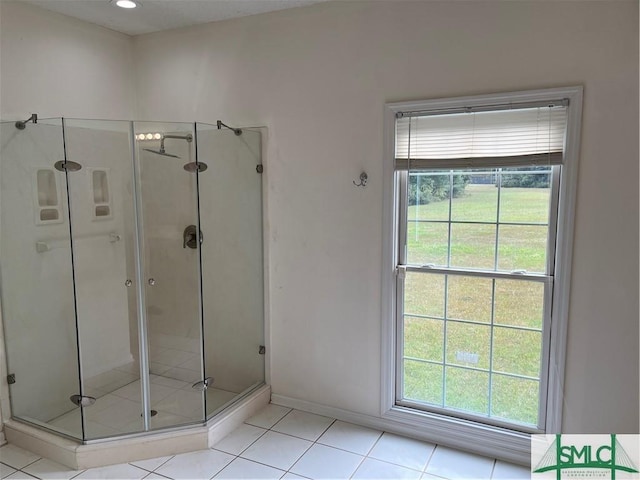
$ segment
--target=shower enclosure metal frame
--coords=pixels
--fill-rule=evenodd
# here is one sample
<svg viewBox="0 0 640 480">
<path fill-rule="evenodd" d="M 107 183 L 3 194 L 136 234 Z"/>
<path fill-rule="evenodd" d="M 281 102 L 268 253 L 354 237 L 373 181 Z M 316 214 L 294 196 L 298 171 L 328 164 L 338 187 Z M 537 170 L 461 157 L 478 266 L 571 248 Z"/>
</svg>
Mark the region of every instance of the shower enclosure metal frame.
<svg viewBox="0 0 640 480">
<path fill-rule="evenodd" d="M 130 156 L 131 202 L 129 206 L 133 222 L 131 246 L 133 253 L 132 269 L 135 276 L 135 285 L 138 361 L 139 371 L 142 429 L 89 438 L 85 408 L 89 408 L 95 400 L 87 392 L 86 379 L 83 373 L 83 348 L 81 336 L 77 283 L 78 252 L 74 247 L 74 241 L 78 238 L 73 225 L 80 220 L 74 217 L 75 209 L 79 208 L 72 196 L 73 174 L 82 168 L 81 164 L 70 159 L 68 153 L 69 142 L 67 128 L 91 128 L 102 132 L 90 122 L 119 122 L 59 118 L 62 146 L 63 160 L 56 162 L 55 169 L 63 174 L 65 186 L 60 186 L 60 191 L 65 194 L 66 204 L 61 204 L 61 210 L 67 212 L 60 221 L 68 223 L 68 235 L 71 275 L 73 292 L 72 297 L 79 390 L 75 396 L 79 410 L 81 433 L 79 438 L 53 427 L 43 420 L 32 420 L 17 413 L 12 399 L 12 418 L 88 444 L 98 442 L 102 440 L 145 435 L 151 432 L 168 431 L 203 425 L 216 414 L 235 404 L 265 383 L 264 357 L 264 298 L 263 277 L 258 282 L 263 290 L 259 292 L 261 309 L 259 322 L 262 338 L 255 346 L 255 355 L 261 355 L 261 373 L 251 385 L 238 392 L 215 411 L 208 411 L 206 390 L 215 382 L 208 374 L 206 330 L 217 326 L 205 325 L 205 306 L 204 302 L 205 284 L 203 265 L 201 194 L 202 188 L 200 174 L 213 165 L 213 170 L 208 175 L 220 174 L 219 166 L 225 164 L 217 158 L 246 161 L 245 157 L 257 160 L 251 167 L 254 176 L 262 173 L 260 131 L 235 129 L 219 121 L 216 126 L 199 123 L 190 124 L 193 132 L 184 135 L 169 131 L 161 134 L 159 151 L 155 151 L 139 146 L 135 128 L 139 123 L 163 126 L 163 122 L 144 122 L 126 121 Z M 193 160 L 184 165 L 184 170 L 195 175 L 195 210 L 194 221 L 197 256 L 197 323 L 199 331 L 200 379 L 192 386 L 202 391 L 202 415 L 199 420 L 151 428 L 152 406 L 149 315 L 148 306 L 149 294 L 144 290 L 155 283 L 147 268 L 145 255 L 150 254 L 145 244 L 146 226 L 144 216 L 144 202 L 142 162 L 141 150 L 169 157 L 180 157 L 166 152 L 164 139 L 175 139 L 184 140 L 193 147 Z M 204 150 L 199 145 L 199 132 L 209 134 L 208 144 L 224 144 L 218 152 L 206 163 L 199 159 Z M 22 130 L 32 128 L 28 122 L 41 125 L 53 120 L 49 126 L 57 127 L 55 119 L 39 119 L 35 114 L 25 121 L 12 122 L 15 129 Z M 259 212 L 255 215 L 260 217 L 259 259 L 263 263 L 262 227 L 262 188 L 259 180 L 259 194 L 253 196 L 260 199 Z M 241 139 L 245 132 L 255 136 L 251 142 L 243 140 L 245 146 L 230 145 L 229 138 Z M 11 322 L 11 312 L 6 312 L 5 300 L 2 304 L 5 330 L 7 322 Z M 249 152 L 242 157 L 234 148 L 243 148 Z M 226 132 L 230 134 L 227 138 L 211 136 L 214 131 L 219 136 Z M 238 368 L 232 359 L 227 362 L 227 366 Z M 207 239 L 216 239 L 215 234 L 208 233 Z M 6 343 L 15 340 L 5 334 Z M 131 288 L 132 282 L 127 279 L 125 285 Z M 9 122 L 1 122 L 5 128 L 9 128 Z M 3 135 L 2 148 L 6 141 Z M 116 237 L 119 242 L 121 233 Z M 8 366 L 12 363 L 8 357 Z"/>
</svg>

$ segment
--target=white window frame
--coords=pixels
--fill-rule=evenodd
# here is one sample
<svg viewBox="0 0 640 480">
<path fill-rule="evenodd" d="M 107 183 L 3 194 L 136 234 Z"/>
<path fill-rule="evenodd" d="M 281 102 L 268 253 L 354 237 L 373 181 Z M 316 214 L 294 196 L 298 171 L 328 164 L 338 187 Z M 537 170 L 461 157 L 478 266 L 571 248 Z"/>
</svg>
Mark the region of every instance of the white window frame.
<svg viewBox="0 0 640 480">
<path fill-rule="evenodd" d="M 559 193 L 559 207 L 557 212 L 556 259 L 553 273 L 554 281 L 552 294 L 547 383 L 546 412 L 543 428 L 544 433 L 560 433 L 562 421 L 566 339 L 572 256 L 573 231 L 576 196 L 582 110 L 582 86 L 569 87 L 409 102 L 389 103 L 385 105 L 384 124 L 383 199 L 382 331 L 381 336 L 381 417 L 413 429 L 417 435 L 428 440 L 522 463 L 529 463 L 530 438 L 528 433 L 501 426 L 495 426 L 433 412 L 423 411 L 396 405 L 397 320 L 396 272 L 398 245 L 399 206 L 395 192 L 400 183 L 394 169 L 395 151 L 395 122 L 397 113 L 411 111 L 444 110 L 470 107 L 474 108 L 510 104 L 525 104 L 531 102 L 550 102 L 560 99 L 568 99 L 567 127 Z"/>
</svg>

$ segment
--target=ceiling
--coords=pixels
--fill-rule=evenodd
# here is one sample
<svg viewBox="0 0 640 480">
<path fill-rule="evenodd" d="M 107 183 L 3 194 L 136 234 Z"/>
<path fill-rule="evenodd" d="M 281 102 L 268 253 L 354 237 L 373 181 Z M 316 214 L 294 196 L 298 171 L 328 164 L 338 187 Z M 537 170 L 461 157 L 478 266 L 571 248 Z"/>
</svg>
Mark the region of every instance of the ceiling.
<svg viewBox="0 0 640 480">
<path fill-rule="evenodd" d="M 224 20 L 319 3 L 327 0 L 140 0 L 141 7 L 129 10 L 117 7 L 108 0 L 19 0 L 55 12 L 73 17 L 130 35 L 136 35 Z"/>
</svg>

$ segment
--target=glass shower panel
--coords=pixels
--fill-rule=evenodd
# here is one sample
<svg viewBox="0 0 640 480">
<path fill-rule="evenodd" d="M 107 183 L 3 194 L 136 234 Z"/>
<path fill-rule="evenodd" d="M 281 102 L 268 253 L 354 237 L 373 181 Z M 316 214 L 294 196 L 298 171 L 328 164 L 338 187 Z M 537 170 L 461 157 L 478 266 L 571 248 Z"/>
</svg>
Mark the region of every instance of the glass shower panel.
<svg viewBox="0 0 640 480">
<path fill-rule="evenodd" d="M 79 367 L 69 224 L 65 173 L 56 169 L 53 165 L 65 159 L 61 119 L 40 119 L 37 124 L 28 122 L 23 130 L 17 129 L 14 122 L 3 122 L 0 127 L 0 193 L 1 221 L 0 256 L 2 263 L 2 309 L 6 342 L 10 397 L 13 417 L 31 422 L 76 438 L 82 438 L 82 421 L 80 409 L 69 398 L 80 392 Z"/>
<path fill-rule="evenodd" d="M 197 174 L 188 167 L 196 160 L 193 123 L 135 122 L 136 143 L 143 230 L 143 265 L 149 355 L 151 411 L 151 429 L 204 421 L 204 395 L 197 382 L 203 382 L 200 286 L 200 252 L 197 232 L 199 231 Z M 202 232 L 205 243 L 215 233 L 211 230 Z"/>
<path fill-rule="evenodd" d="M 218 130 L 216 126 L 197 123 L 198 162 L 206 164 L 207 168 L 199 173 L 200 195 L 200 218 L 205 237 L 202 247 L 203 297 L 205 354 L 205 375 L 214 380 L 207 390 L 207 416 L 211 416 L 241 396 L 264 382 L 264 325 L 262 219 L 262 176 L 256 167 L 261 164 L 261 135 L 259 131 L 243 130 L 239 137 L 231 130 Z"/>
<path fill-rule="evenodd" d="M 73 252 L 83 394 L 90 401 L 83 407 L 85 439 L 92 439 L 144 430 L 142 416 L 141 389 L 138 346 L 138 325 L 135 265 L 133 174 L 131 123 L 123 121 L 82 120 L 64 119 L 64 125 L 67 160 L 76 166 L 76 170 L 68 169 L 68 179 L 73 247 Z"/>
</svg>

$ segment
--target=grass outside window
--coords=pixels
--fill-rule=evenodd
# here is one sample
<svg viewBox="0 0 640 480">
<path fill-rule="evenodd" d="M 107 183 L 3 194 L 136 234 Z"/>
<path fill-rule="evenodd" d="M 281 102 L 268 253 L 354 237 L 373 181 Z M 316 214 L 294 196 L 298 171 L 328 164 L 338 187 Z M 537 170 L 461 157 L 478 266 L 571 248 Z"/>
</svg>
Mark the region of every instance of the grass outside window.
<svg viewBox="0 0 640 480">
<path fill-rule="evenodd" d="M 438 272 L 408 271 L 404 280 L 403 331 L 403 398 L 412 401 L 535 426 L 537 422 L 540 391 L 545 284 L 542 280 L 493 278 L 489 272 L 510 272 L 514 270 L 545 274 L 550 200 L 549 172 L 537 173 L 537 188 L 500 186 L 508 175 L 510 184 L 518 183 L 517 174 L 492 170 L 471 177 L 479 183 L 468 183 L 463 194 L 452 198 L 408 205 L 406 239 L 407 264 L 434 267 Z M 446 272 L 450 267 L 485 271 L 484 277 Z M 430 175 L 420 175 L 420 182 L 429 180 Z M 455 174 L 448 172 L 452 182 Z"/>
</svg>

